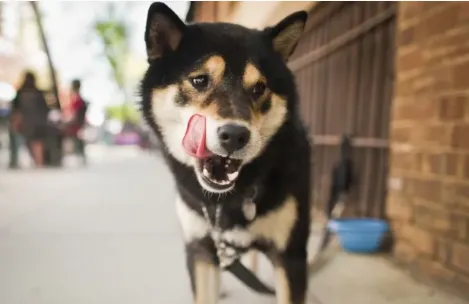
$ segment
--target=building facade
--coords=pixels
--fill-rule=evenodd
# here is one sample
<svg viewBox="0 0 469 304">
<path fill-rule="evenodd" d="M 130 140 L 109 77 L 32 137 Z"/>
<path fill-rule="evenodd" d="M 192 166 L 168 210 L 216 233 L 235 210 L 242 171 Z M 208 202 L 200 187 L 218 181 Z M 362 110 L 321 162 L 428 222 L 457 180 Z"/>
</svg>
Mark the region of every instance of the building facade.
<svg viewBox="0 0 469 304">
<path fill-rule="evenodd" d="M 412 266 L 417 272 L 467 291 L 469 287 L 469 41 L 469 2 L 401 2 L 399 6 L 398 23 L 396 34 L 396 77 L 390 125 L 392 139 L 387 213 L 393 224 L 393 230 L 397 240 L 394 249 L 395 256 L 402 262 Z"/>
</svg>

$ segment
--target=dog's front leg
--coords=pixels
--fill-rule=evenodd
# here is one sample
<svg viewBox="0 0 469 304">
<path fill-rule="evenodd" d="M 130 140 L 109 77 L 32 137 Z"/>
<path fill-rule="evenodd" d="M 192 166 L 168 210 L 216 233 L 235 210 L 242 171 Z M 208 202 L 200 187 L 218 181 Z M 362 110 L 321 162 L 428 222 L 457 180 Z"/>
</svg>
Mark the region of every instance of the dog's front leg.
<svg viewBox="0 0 469 304">
<path fill-rule="evenodd" d="M 280 259 L 279 263 L 276 263 L 275 269 L 276 289 L 277 304 L 304 304 L 306 299 L 308 275 L 307 274 L 307 257 L 300 257 L 283 255 Z"/>
<path fill-rule="evenodd" d="M 220 291 L 220 271 L 217 265 L 205 257 L 197 253 L 192 246 L 187 246 L 186 250 L 188 271 L 189 271 L 193 295 L 194 301 L 195 304 L 217 304 L 219 299 Z"/>
<path fill-rule="evenodd" d="M 246 263 L 248 267 L 253 273 L 257 274 L 258 270 L 259 255 L 257 251 L 253 250 L 252 250 L 246 254 Z"/>
</svg>

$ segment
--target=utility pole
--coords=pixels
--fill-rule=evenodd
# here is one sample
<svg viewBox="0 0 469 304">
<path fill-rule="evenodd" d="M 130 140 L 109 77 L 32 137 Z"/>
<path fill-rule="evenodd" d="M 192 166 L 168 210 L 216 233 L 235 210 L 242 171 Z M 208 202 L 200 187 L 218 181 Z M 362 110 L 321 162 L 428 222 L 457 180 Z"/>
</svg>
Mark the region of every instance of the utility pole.
<svg viewBox="0 0 469 304">
<path fill-rule="evenodd" d="M 55 70 L 51 56 L 46 37 L 44 30 L 42 21 L 42 17 L 38 7 L 37 2 L 31 1 L 29 2 L 33 9 L 38 29 L 42 42 L 44 50 L 47 56 L 50 74 L 52 86 L 52 91 L 55 98 L 55 103 L 53 107 L 58 110 L 62 109 L 61 108 L 60 99 L 58 87 Z M 63 151 L 62 146 L 62 135 L 60 131 L 54 128 L 51 128 L 50 135 L 46 144 L 48 152 L 48 163 L 55 166 L 60 166 L 62 162 Z"/>
<path fill-rule="evenodd" d="M 61 108 L 60 104 L 60 100 L 55 70 L 52 60 L 46 37 L 43 27 L 41 14 L 38 7 L 37 2 L 33 1 L 29 1 L 33 9 L 39 33 L 42 41 L 43 47 L 47 57 L 48 61 L 49 68 L 52 86 L 53 93 L 55 98 L 57 110 Z"/>
</svg>

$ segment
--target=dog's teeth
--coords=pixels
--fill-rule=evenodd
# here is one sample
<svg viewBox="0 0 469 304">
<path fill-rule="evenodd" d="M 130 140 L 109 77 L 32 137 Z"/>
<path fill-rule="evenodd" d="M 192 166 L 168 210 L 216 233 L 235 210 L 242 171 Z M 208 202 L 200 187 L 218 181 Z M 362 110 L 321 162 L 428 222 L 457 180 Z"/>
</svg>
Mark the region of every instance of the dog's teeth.
<svg viewBox="0 0 469 304">
<path fill-rule="evenodd" d="M 222 180 L 215 180 L 217 181 L 212 181 L 215 182 L 216 184 L 223 185 L 229 185 L 230 183 L 230 181 Z"/>
<path fill-rule="evenodd" d="M 229 180 L 232 181 L 236 179 L 238 177 L 239 173 L 240 172 L 234 172 L 232 173 L 228 173 L 227 175 Z"/>
<path fill-rule="evenodd" d="M 209 173 L 207 169 L 205 167 L 203 170 L 203 175 L 207 177 L 209 177 L 210 174 Z"/>
</svg>

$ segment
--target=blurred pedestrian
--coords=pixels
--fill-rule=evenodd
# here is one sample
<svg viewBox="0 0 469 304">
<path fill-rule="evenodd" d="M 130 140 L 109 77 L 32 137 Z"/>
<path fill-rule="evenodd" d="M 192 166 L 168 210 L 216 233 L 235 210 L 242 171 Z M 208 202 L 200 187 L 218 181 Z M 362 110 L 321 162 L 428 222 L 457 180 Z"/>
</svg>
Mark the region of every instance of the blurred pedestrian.
<svg viewBox="0 0 469 304">
<path fill-rule="evenodd" d="M 35 75 L 31 72 L 27 71 L 24 76 L 23 82 L 19 89 L 15 98 L 12 103 L 12 121 L 12 127 L 15 132 L 19 132 L 24 137 L 29 148 L 35 165 L 37 167 L 42 167 L 44 164 L 44 158 L 45 142 L 47 135 L 47 119 L 49 110 L 44 93 L 37 88 Z"/>
<path fill-rule="evenodd" d="M 9 142 L 9 169 L 18 169 L 20 138 L 21 136 L 19 128 L 19 117 L 17 113 L 13 113 L 13 106 L 10 110 L 9 126 L 8 130 Z"/>
<path fill-rule="evenodd" d="M 86 114 L 88 105 L 85 101 L 81 95 L 81 80 L 76 79 L 71 82 L 71 118 L 66 124 L 65 132 L 67 137 L 68 137 L 73 141 L 74 145 L 74 149 L 75 153 L 82 157 L 83 164 L 86 164 L 87 160 L 85 148 L 85 142 L 83 134 L 84 128 L 86 121 Z"/>
</svg>

